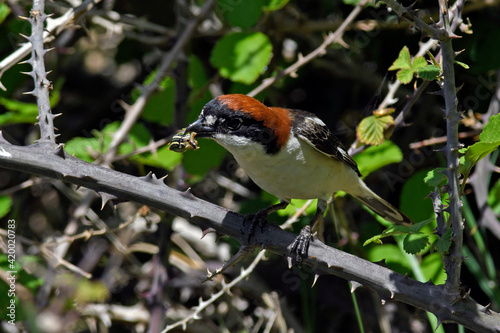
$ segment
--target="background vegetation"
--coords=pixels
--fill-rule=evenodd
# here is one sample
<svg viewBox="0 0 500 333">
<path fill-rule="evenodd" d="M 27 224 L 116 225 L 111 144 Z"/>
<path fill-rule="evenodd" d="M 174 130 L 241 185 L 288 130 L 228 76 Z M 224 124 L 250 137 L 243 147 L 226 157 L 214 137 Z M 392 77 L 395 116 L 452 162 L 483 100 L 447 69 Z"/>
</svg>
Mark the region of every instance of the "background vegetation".
<svg viewBox="0 0 500 333">
<path fill-rule="evenodd" d="M 438 224 L 441 218 L 449 219 L 439 206 L 447 207 L 446 157 L 440 151 L 448 141 L 443 98 L 439 95 L 444 81 L 440 47 L 413 17 L 431 25 L 440 21 L 438 4 L 433 1 L 414 2 L 409 22 L 383 4 L 351 1 L 222 0 L 218 1 L 107 1 L 47 1 L 44 13 L 55 15 L 48 21 L 45 66 L 50 73 L 50 105 L 57 118 L 53 121 L 66 152 L 80 159 L 140 177 L 152 171 L 170 187 L 184 191 L 189 187 L 195 196 L 244 214 L 252 213 L 278 200 L 259 190 L 224 150 L 211 141 L 199 141 L 200 150 L 179 154 L 168 150 L 167 141 L 198 115 L 205 102 L 223 93 L 249 93 L 267 104 L 307 110 L 320 116 L 354 155 L 369 186 L 420 224 L 413 230 L 391 229 L 352 199 L 339 193 L 324 220 L 323 242 L 421 281 L 441 285 L 447 278 L 443 263 L 450 250 L 452 232 L 449 223 Z M 173 214 L 131 202 L 117 204 L 115 198 L 57 180 L 1 168 L 0 173 L 1 248 L 7 254 L 7 220 L 16 220 L 16 257 L 18 310 L 16 327 L 8 324 L 4 314 L 8 302 L 6 276 L 9 260 L 6 254 L 1 254 L 0 311 L 4 331 L 158 332 L 172 324 L 174 330 L 222 332 L 432 332 L 439 323 L 435 316 L 405 304 L 382 298 L 374 291 L 329 274 L 316 278 L 316 272 L 306 266 L 289 268 L 285 258 L 272 253 L 254 253 L 212 280 L 201 284 L 208 270 L 214 271 L 239 250 L 237 240 L 208 233 L 202 240 L 200 228 Z M 455 71 L 459 112 L 463 113 L 459 129 L 460 142 L 471 149 L 462 151 L 461 178 L 464 223 L 461 292 L 497 312 L 500 308 L 499 269 L 500 223 L 500 188 L 498 160 L 500 95 L 500 12 L 498 0 L 477 1 L 450 3 L 455 20 L 453 47 L 457 52 Z M 31 145 L 41 134 L 35 123 L 40 112 L 34 96 L 23 94 L 34 90 L 33 78 L 19 73 L 31 71 L 28 53 L 18 59 L 9 59 L 31 33 L 31 23 L 18 17 L 31 17 L 32 2 L 11 0 L 0 4 L 0 83 L 0 124 L 4 138 L 15 145 Z M 310 219 L 315 203 L 297 200 L 286 210 L 270 216 L 270 220 L 296 232 Z M 456 324 L 440 324 L 438 332 L 465 331 Z M 73 8 L 77 8 L 75 20 L 56 21 Z M 229 293 L 223 281 L 235 284 Z M 248 271 L 239 271 L 254 262 Z"/>
</svg>

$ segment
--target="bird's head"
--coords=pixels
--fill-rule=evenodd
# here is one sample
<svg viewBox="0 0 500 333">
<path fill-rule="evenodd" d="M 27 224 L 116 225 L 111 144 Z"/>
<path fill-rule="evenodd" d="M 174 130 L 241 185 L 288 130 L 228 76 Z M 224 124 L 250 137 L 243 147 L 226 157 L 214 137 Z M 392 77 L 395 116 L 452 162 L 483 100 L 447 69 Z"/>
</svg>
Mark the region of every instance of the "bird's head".
<svg viewBox="0 0 500 333">
<path fill-rule="evenodd" d="M 191 132 L 195 132 L 198 138 L 212 138 L 228 150 L 237 149 L 242 146 L 260 144 L 265 151 L 269 154 L 275 154 L 285 145 L 290 135 L 291 121 L 287 109 L 267 107 L 257 100 L 249 96 L 238 94 L 231 94 L 229 95 L 223 95 L 213 99 L 204 106 L 198 119 L 191 124 L 186 129 L 186 133 Z"/>
</svg>

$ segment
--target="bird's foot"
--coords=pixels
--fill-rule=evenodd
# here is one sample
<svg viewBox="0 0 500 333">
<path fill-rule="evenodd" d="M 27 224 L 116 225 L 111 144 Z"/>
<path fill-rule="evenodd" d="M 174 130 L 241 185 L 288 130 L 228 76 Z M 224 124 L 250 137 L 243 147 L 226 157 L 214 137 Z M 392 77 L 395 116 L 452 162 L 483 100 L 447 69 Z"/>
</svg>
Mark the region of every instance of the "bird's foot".
<svg viewBox="0 0 500 333">
<path fill-rule="evenodd" d="M 245 215 L 244 220 L 244 225 L 246 230 L 242 230 L 242 234 L 243 233 L 249 229 L 247 241 L 249 243 L 251 239 L 254 236 L 255 230 L 258 226 L 259 227 L 261 232 L 263 231 L 264 226 L 268 223 L 267 218 L 267 214 L 268 216 L 267 210 L 263 209 L 254 214 L 249 214 Z M 246 226 L 249 224 L 249 225 L 248 229 Z"/>
<path fill-rule="evenodd" d="M 310 242 L 314 241 L 314 235 L 311 230 L 311 227 L 308 225 L 301 229 L 299 234 L 296 238 L 291 247 L 289 254 L 289 258 L 293 259 L 293 256 L 295 256 L 295 261 L 301 263 L 302 259 L 307 257 L 309 248 Z"/>
</svg>

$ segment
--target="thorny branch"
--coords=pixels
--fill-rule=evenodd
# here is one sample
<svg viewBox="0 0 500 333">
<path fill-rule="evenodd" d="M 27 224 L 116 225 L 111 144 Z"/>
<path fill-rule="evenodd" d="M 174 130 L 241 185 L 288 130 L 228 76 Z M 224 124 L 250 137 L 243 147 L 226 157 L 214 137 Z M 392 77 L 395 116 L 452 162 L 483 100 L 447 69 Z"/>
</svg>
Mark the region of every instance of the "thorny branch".
<svg viewBox="0 0 500 333">
<path fill-rule="evenodd" d="M 39 116 L 37 117 L 40 130 L 40 141 L 45 141 L 56 142 L 56 135 L 54 131 L 54 125 L 53 120 L 57 115 L 53 115 L 50 107 L 49 92 L 51 89 L 51 83 L 47 78 L 45 69 L 44 56 L 49 50 L 44 49 L 44 40 L 43 36 L 45 20 L 49 17 L 44 13 L 45 7 L 44 0 L 35 0 L 29 18 L 25 18 L 32 24 L 32 35 L 28 37 L 24 36 L 32 43 L 31 54 L 31 58 L 25 62 L 32 66 L 32 71 L 25 73 L 31 76 L 34 81 L 34 87 L 33 91 L 27 93 L 36 97 L 37 101 Z"/>
<path fill-rule="evenodd" d="M 198 199 L 188 192 L 181 192 L 170 188 L 152 174 L 140 178 L 121 173 L 98 165 L 88 163 L 68 155 L 57 145 L 45 142 L 29 146 L 14 146 L 0 136 L 0 166 L 12 170 L 23 170 L 32 174 L 41 175 L 89 188 L 99 192 L 110 193 L 109 200 L 132 200 L 185 218 L 205 229 L 212 228 L 217 232 L 239 240 L 242 244 L 246 244 L 249 230 L 244 226 L 244 217 L 211 203 Z M 445 289 L 432 283 L 422 283 L 388 269 L 355 256 L 325 245 L 318 240 L 311 244 L 308 257 L 302 262 L 308 266 L 317 274 L 333 274 L 363 286 L 373 288 L 382 298 L 397 300 L 434 313 L 442 321 L 453 321 L 476 331 L 500 330 L 500 314 L 493 312 L 487 307 L 481 306 L 467 296 L 458 297 L 455 293 L 451 294 Z M 285 256 L 289 253 L 289 248 L 295 238 L 295 234 L 284 231 L 274 224 L 268 224 L 262 232 L 256 230 L 252 243 L 272 252 Z"/>
</svg>

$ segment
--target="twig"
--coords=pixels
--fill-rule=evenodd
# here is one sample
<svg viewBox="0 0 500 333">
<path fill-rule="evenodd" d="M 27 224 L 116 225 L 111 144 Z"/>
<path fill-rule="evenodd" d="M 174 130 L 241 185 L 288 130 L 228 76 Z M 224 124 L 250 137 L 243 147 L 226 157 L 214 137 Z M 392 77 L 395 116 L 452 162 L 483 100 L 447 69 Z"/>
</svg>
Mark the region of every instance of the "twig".
<svg viewBox="0 0 500 333">
<path fill-rule="evenodd" d="M 130 130 L 142 113 L 147 101 L 156 90 L 174 62 L 195 31 L 197 26 L 201 21 L 210 11 L 216 0 L 207 0 L 201 10 L 200 14 L 187 24 L 186 28 L 172 49 L 163 59 L 158 68 L 155 76 L 151 83 L 144 87 L 141 95 L 134 104 L 129 106 L 122 102 L 122 105 L 126 111 L 125 117 L 118 130 L 115 132 L 110 145 L 103 158 L 102 164 L 109 166 L 113 160 L 115 156 L 119 146 L 125 139 Z"/>
<path fill-rule="evenodd" d="M 408 146 L 412 149 L 419 149 L 428 146 L 430 146 L 447 142 L 447 136 L 444 136 L 440 137 L 432 138 L 412 143 Z M 479 130 L 475 130 L 473 131 L 465 132 L 461 132 L 458 134 L 458 138 L 461 139 L 473 137 L 481 133 L 481 131 Z"/>
<path fill-rule="evenodd" d="M 230 292 L 230 289 L 234 286 L 239 282 L 244 279 L 252 273 L 259 262 L 261 261 L 265 254 L 266 250 L 261 250 L 260 252 L 253 261 L 246 269 L 242 269 L 240 275 L 228 284 L 226 284 L 222 279 L 222 289 L 217 293 L 212 295 L 208 300 L 204 301 L 200 298 L 199 304 L 194 308 L 194 312 L 188 316 L 181 320 L 172 324 L 166 326 L 166 328 L 160 333 L 165 333 L 177 327 L 181 326 L 183 330 L 186 330 L 188 322 L 192 320 L 199 319 L 199 314 L 208 306 L 213 303 L 218 299 L 225 294 Z"/>
<path fill-rule="evenodd" d="M 342 23 L 334 33 L 330 32 L 319 47 L 307 55 L 305 56 L 300 55 L 297 61 L 289 67 L 270 78 L 265 79 L 260 85 L 247 94 L 249 96 L 254 97 L 261 92 L 282 78 L 289 75 L 293 77 L 299 68 L 313 59 L 325 54 L 327 46 L 333 43 L 342 43 L 342 38 L 343 34 L 347 28 L 354 20 L 368 2 L 370 0 L 361 0 Z"/>
<path fill-rule="evenodd" d="M 99 3 L 102 0 L 85 0 L 79 7 L 68 10 L 64 15 L 56 19 L 46 18 L 47 25 L 43 34 L 43 42 L 46 43 L 53 41 L 58 34 L 68 26 L 72 26 L 74 23 L 78 22 L 81 17 L 91 9 L 93 8 L 95 4 Z M 5 72 L 26 57 L 31 51 L 31 43 L 23 43 L 21 47 L 2 60 L 0 63 L 0 79 Z M 6 91 L 6 87 L 0 82 L 0 89 Z"/>
</svg>

